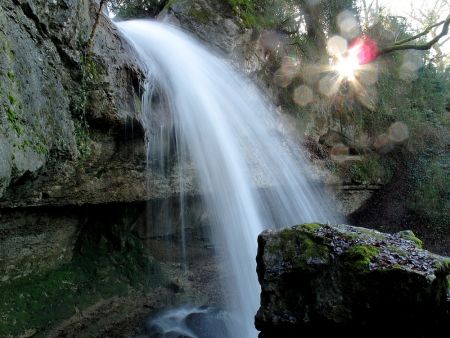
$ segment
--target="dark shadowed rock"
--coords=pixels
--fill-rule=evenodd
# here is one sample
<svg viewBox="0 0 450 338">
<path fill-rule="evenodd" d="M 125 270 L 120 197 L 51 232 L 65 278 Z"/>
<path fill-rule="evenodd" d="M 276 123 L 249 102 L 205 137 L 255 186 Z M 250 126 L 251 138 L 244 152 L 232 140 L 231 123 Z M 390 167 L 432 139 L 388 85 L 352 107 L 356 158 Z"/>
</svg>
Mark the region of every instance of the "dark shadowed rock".
<svg viewBox="0 0 450 338">
<path fill-rule="evenodd" d="M 386 234 L 371 230 L 343 225 L 304 224 L 276 232 L 266 231 L 258 237 L 257 273 L 262 288 L 261 297 L 261 306 L 256 316 L 256 326 L 261 332 L 261 337 L 285 337 L 298 336 L 299 332 L 303 334 L 329 332 L 353 334 L 379 332 L 389 327 L 393 330 L 416 335 L 432 335 L 441 332 L 449 323 L 447 292 L 448 286 L 447 277 L 450 272 L 450 260 L 421 249 L 421 243 L 412 232 L 402 232 L 395 234 Z"/>
</svg>

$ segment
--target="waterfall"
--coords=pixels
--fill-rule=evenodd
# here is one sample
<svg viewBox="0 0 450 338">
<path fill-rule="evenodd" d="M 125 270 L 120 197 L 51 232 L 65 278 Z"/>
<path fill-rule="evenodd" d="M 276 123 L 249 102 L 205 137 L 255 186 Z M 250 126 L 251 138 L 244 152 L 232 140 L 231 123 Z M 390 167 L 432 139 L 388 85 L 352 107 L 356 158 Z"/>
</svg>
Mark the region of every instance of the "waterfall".
<svg viewBox="0 0 450 338">
<path fill-rule="evenodd" d="M 134 46 L 148 72 L 149 82 L 143 100 L 144 124 L 150 149 L 160 136 L 154 128 L 174 131 L 175 137 L 172 147 L 176 148 L 180 166 L 184 163 L 192 163 L 197 173 L 199 187 L 212 221 L 212 242 L 223 249 L 223 263 L 231 272 L 227 279 L 226 292 L 228 309 L 242 322 L 231 327 L 231 337 L 256 337 L 257 333 L 254 327 L 254 317 L 259 306 L 259 287 L 256 272 L 257 235 L 265 229 L 272 227 L 281 227 L 307 222 L 329 222 L 337 221 L 327 202 L 308 180 L 308 165 L 305 159 L 277 129 L 277 115 L 274 108 L 254 84 L 241 75 L 221 57 L 209 51 L 192 37 L 177 28 L 162 23 L 141 20 L 118 23 L 118 27 Z M 152 117 L 162 106 L 170 113 L 162 126 L 155 126 Z M 181 176 L 184 169 L 180 168 Z"/>
</svg>

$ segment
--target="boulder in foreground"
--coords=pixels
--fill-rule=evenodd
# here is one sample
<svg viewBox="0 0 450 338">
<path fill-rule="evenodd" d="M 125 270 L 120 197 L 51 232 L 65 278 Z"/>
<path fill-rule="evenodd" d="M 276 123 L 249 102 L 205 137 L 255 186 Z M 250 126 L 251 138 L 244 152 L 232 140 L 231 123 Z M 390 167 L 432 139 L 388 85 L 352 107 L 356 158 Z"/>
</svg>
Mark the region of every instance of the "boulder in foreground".
<svg viewBox="0 0 450 338">
<path fill-rule="evenodd" d="M 450 322 L 448 300 L 448 276 L 450 272 L 450 259 L 435 255 L 422 249 L 420 240 L 409 230 L 393 234 L 386 234 L 373 230 L 343 225 L 304 224 L 276 232 L 264 231 L 258 239 L 257 271 L 262 290 L 261 295 L 261 306 L 256 316 L 256 328 L 261 331 L 260 337 L 296 337 L 302 334 L 327 332 L 351 334 L 367 334 L 396 332 L 411 333 L 415 336 L 438 336 L 448 328 Z"/>
</svg>

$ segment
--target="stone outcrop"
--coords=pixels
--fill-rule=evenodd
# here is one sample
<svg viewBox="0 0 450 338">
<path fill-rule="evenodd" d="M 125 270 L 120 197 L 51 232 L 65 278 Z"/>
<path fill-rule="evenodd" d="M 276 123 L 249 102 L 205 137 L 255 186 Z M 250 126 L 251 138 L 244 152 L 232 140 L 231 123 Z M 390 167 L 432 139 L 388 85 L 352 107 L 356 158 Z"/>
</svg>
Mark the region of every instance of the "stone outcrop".
<svg viewBox="0 0 450 338">
<path fill-rule="evenodd" d="M 111 135 L 116 128 L 122 133 L 126 125 L 137 119 L 141 72 L 137 61 L 130 52 L 130 48 L 107 18 L 101 15 L 89 52 L 87 48 L 98 8 L 91 0 L 76 1 L 72 0 L 56 1 L 16 1 L 1 2 L 0 10 L 0 116 L 0 199 L 9 186 L 27 184 L 39 170 L 41 175 L 56 162 L 76 162 L 90 151 L 90 129 L 98 129 L 109 137 L 110 142 L 115 141 Z M 49 170 L 47 176 L 53 173 Z"/>
<path fill-rule="evenodd" d="M 251 29 L 245 29 L 241 24 L 238 18 L 233 11 L 231 6 L 227 1 L 205 0 L 175 0 L 169 2 L 165 9 L 159 14 L 158 19 L 179 26 L 192 33 L 206 44 L 215 49 L 217 53 L 222 55 L 236 64 L 242 70 L 248 74 L 251 75 L 262 70 L 265 64 L 264 52 L 259 40 L 259 34 Z"/>
<path fill-rule="evenodd" d="M 340 332 L 348 334 L 384 332 L 396 332 L 411 333 L 415 336 L 432 335 L 443 331 L 449 322 L 447 291 L 448 287 L 447 277 L 450 273 L 450 259 L 432 254 L 422 249 L 420 240 L 409 231 L 392 234 L 386 234 L 371 230 L 343 225 L 304 224 L 276 232 L 265 231 L 258 238 L 257 272 L 261 288 L 261 306 L 256 316 L 256 326 L 261 332 L 261 337 L 297 337 L 300 332 L 306 333 Z"/>
</svg>

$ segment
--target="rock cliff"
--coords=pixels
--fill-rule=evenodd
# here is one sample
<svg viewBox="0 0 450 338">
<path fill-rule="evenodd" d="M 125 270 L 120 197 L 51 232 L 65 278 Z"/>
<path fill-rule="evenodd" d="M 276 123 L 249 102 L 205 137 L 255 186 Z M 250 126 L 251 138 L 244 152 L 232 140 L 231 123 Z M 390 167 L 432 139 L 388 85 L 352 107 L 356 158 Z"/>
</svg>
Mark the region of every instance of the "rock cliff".
<svg viewBox="0 0 450 338">
<path fill-rule="evenodd" d="M 98 9 L 92 1 L 59 1 L 13 1 L 0 3 L 0 40 L 2 57 L 0 61 L 0 131 L 2 135 L 0 146 L 0 197 L 5 194 L 6 188 L 29 182 L 43 168 L 51 168 L 54 162 L 77 161 L 88 152 L 89 125 L 98 126 L 106 135 L 108 130 L 123 129 L 130 120 L 136 119 L 140 72 L 138 64 L 129 48 L 110 22 L 101 15 L 89 53 L 86 49 Z"/>
</svg>

